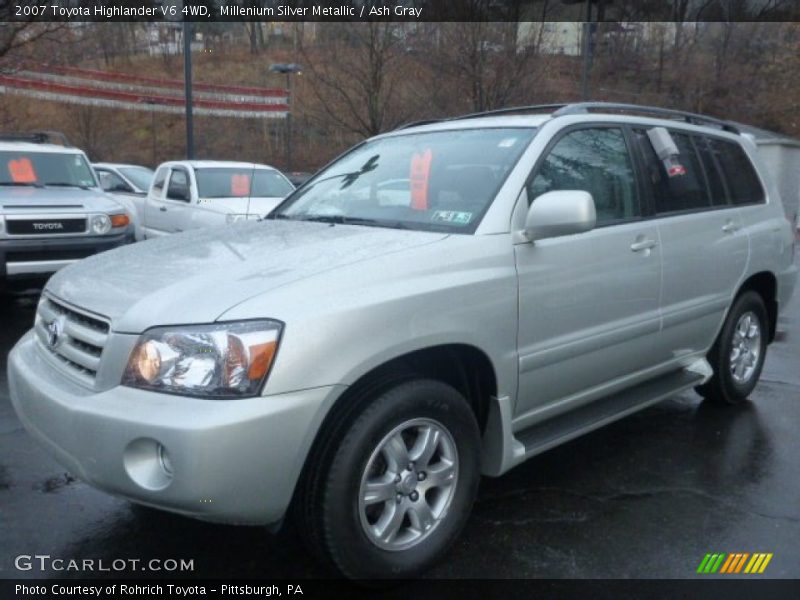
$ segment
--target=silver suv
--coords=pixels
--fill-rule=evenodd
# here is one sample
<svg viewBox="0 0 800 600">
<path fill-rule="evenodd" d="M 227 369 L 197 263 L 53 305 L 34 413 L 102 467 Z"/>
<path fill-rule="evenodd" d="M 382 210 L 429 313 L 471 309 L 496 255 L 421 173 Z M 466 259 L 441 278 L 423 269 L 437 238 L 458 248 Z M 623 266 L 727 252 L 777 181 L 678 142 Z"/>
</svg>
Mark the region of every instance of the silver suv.
<svg viewBox="0 0 800 600">
<path fill-rule="evenodd" d="M 65 266 L 88 256 L 133 241 L 133 232 L 128 212 L 100 189 L 85 154 L 77 148 L 51 143 L 52 134 L 0 135 L 0 287 L 6 281 L 48 275 Z"/>
<path fill-rule="evenodd" d="M 12 402 L 24 425 L 71 471 L 98 488 L 143 504 L 211 521 L 247 524 L 279 524 L 291 507 L 304 537 L 339 573 L 356 578 L 411 576 L 442 556 L 468 519 L 481 475 L 498 476 L 536 454 L 684 390 L 695 388 L 712 403 L 742 403 L 757 383 L 778 316 L 796 284 L 792 230 L 753 143 L 727 123 L 692 114 L 640 107 L 582 104 L 521 109 L 412 126 L 367 140 L 317 174 L 262 221 L 180 234 L 91 257 L 54 275 L 43 293 L 34 328 L 13 349 L 8 363 Z"/>
</svg>

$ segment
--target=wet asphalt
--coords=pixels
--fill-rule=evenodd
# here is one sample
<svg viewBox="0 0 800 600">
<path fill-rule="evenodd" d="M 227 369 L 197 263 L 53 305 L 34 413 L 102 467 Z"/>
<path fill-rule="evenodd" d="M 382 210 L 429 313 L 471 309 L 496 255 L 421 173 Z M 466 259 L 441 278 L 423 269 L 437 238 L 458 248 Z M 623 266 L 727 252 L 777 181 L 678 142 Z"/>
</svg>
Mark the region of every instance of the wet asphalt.
<svg viewBox="0 0 800 600">
<path fill-rule="evenodd" d="M 461 538 L 446 560 L 426 576 L 437 578 L 692 578 L 705 553 L 766 552 L 775 554 L 763 577 L 800 578 L 800 294 L 796 294 L 779 322 L 780 339 L 770 347 L 761 382 L 745 405 L 722 409 L 706 405 L 693 393 L 686 393 L 539 456 L 498 479 L 484 479 L 473 514 Z M 6 357 L 13 344 L 33 322 L 36 295 L 0 299 L 0 578 L 79 577 L 158 577 L 166 574 L 142 572 L 85 573 L 47 570 L 16 571 L 14 563 L 16 556 L 42 554 L 65 559 L 193 559 L 194 572 L 169 574 L 182 577 L 305 578 L 327 576 L 289 530 L 274 536 L 261 528 L 213 525 L 140 507 L 98 491 L 71 477 L 34 442 L 15 417 L 8 395 Z"/>
</svg>

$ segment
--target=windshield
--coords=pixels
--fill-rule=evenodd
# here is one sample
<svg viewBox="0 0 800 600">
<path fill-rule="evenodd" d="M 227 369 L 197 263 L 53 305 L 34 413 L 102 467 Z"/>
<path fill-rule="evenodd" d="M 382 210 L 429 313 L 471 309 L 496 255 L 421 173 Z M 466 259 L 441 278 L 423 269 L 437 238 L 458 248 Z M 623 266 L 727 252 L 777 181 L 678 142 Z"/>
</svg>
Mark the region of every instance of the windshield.
<svg viewBox="0 0 800 600">
<path fill-rule="evenodd" d="M 0 185 L 7 186 L 40 186 L 44 185 L 57 186 L 93 187 L 97 185 L 93 172 L 84 156 L 78 153 L 58 153 L 11 151 L 0 151 Z"/>
<path fill-rule="evenodd" d="M 510 171 L 534 135 L 533 128 L 483 128 L 410 134 L 368 142 L 352 151 L 318 175 L 307 185 L 272 213 L 271 218 L 305 219 L 412 229 L 450 231 L 457 233 L 472 233 Z"/>
<path fill-rule="evenodd" d="M 133 183 L 138 188 L 142 190 L 148 190 L 154 174 L 154 171 L 145 167 L 120 167 L 119 171 Z"/>
<path fill-rule="evenodd" d="M 289 194 L 294 188 L 290 182 L 276 170 L 260 168 L 245 168 L 199 168 L 195 170 L 199 197 L 204 199 L 215 198 L 244 197 L 259 197 L 282 198 Z"/>
</svg>

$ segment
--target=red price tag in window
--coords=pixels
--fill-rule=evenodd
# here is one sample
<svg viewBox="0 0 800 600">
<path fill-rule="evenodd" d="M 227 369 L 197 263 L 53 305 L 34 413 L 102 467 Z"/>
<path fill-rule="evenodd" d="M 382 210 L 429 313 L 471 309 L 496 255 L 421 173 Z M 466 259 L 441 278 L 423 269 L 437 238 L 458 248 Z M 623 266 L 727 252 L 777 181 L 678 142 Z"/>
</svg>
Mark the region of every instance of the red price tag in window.
<svg viewBox="0 0 800 600">
<path fill-rule="evenodd" d="M 231 196 L 248 196 L 250 193 L 250 177 L 245 174 L 234 174 L 231 179 Z"/>
<path fill-rule="evenodd" d="M 29 158 L 22 158 L 14 160 L 13 159 L 8 162 L 8 169 L 12 181 L 18 183 L 33 183 L 37 181 L 37 177 L 32 163 Z"/>
<path fill-rule="evenodd" d="M 432 159 L 432 153 L 431 149 L 427 149 L 422 153 L 416 153 L 411 157 L 410 176 L 411 208 L 415 210 L 428 210 L 428 194 L 430 170 Z"/>
</svg>

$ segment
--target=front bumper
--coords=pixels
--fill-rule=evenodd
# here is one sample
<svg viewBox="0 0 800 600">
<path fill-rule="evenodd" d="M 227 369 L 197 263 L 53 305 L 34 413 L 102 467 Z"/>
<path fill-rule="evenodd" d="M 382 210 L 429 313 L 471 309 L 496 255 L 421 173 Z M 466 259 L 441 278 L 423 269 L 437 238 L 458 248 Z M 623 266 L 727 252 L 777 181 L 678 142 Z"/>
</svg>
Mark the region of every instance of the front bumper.
<svg viewBox="0 0 800 600">
<path fill-rule="evenodd" d="M 98 393 L 76 384 L 52 367 L 31 331 L 20 340 L 10 354 L 8 370 L 12 404 L 24 426 L 72 473 L 98 488 L 133 501 L 209 521 L 248 524 L 270 524 L 280 520 L 287 509 L 306 456 L 326 411 L 344 387 L 332 386 L 272 396 L 237 400 L 204 400 L 156 393 L 119 386 Z M 156 449 L 159 443 L 166 450 L 172 474 L 168 477 Z"/>
<path fill-rule="evenodd" d="M 14 238 L 0 238 L 0 279 L 6 278 L 10 279 L 52 274 L 61 268 L 91 255 L 115 248 L 133 241 L 133 229 L 129 226 L 124 232 L 102 236 L 52 238 L 48 239 Z"/>
</svg>

